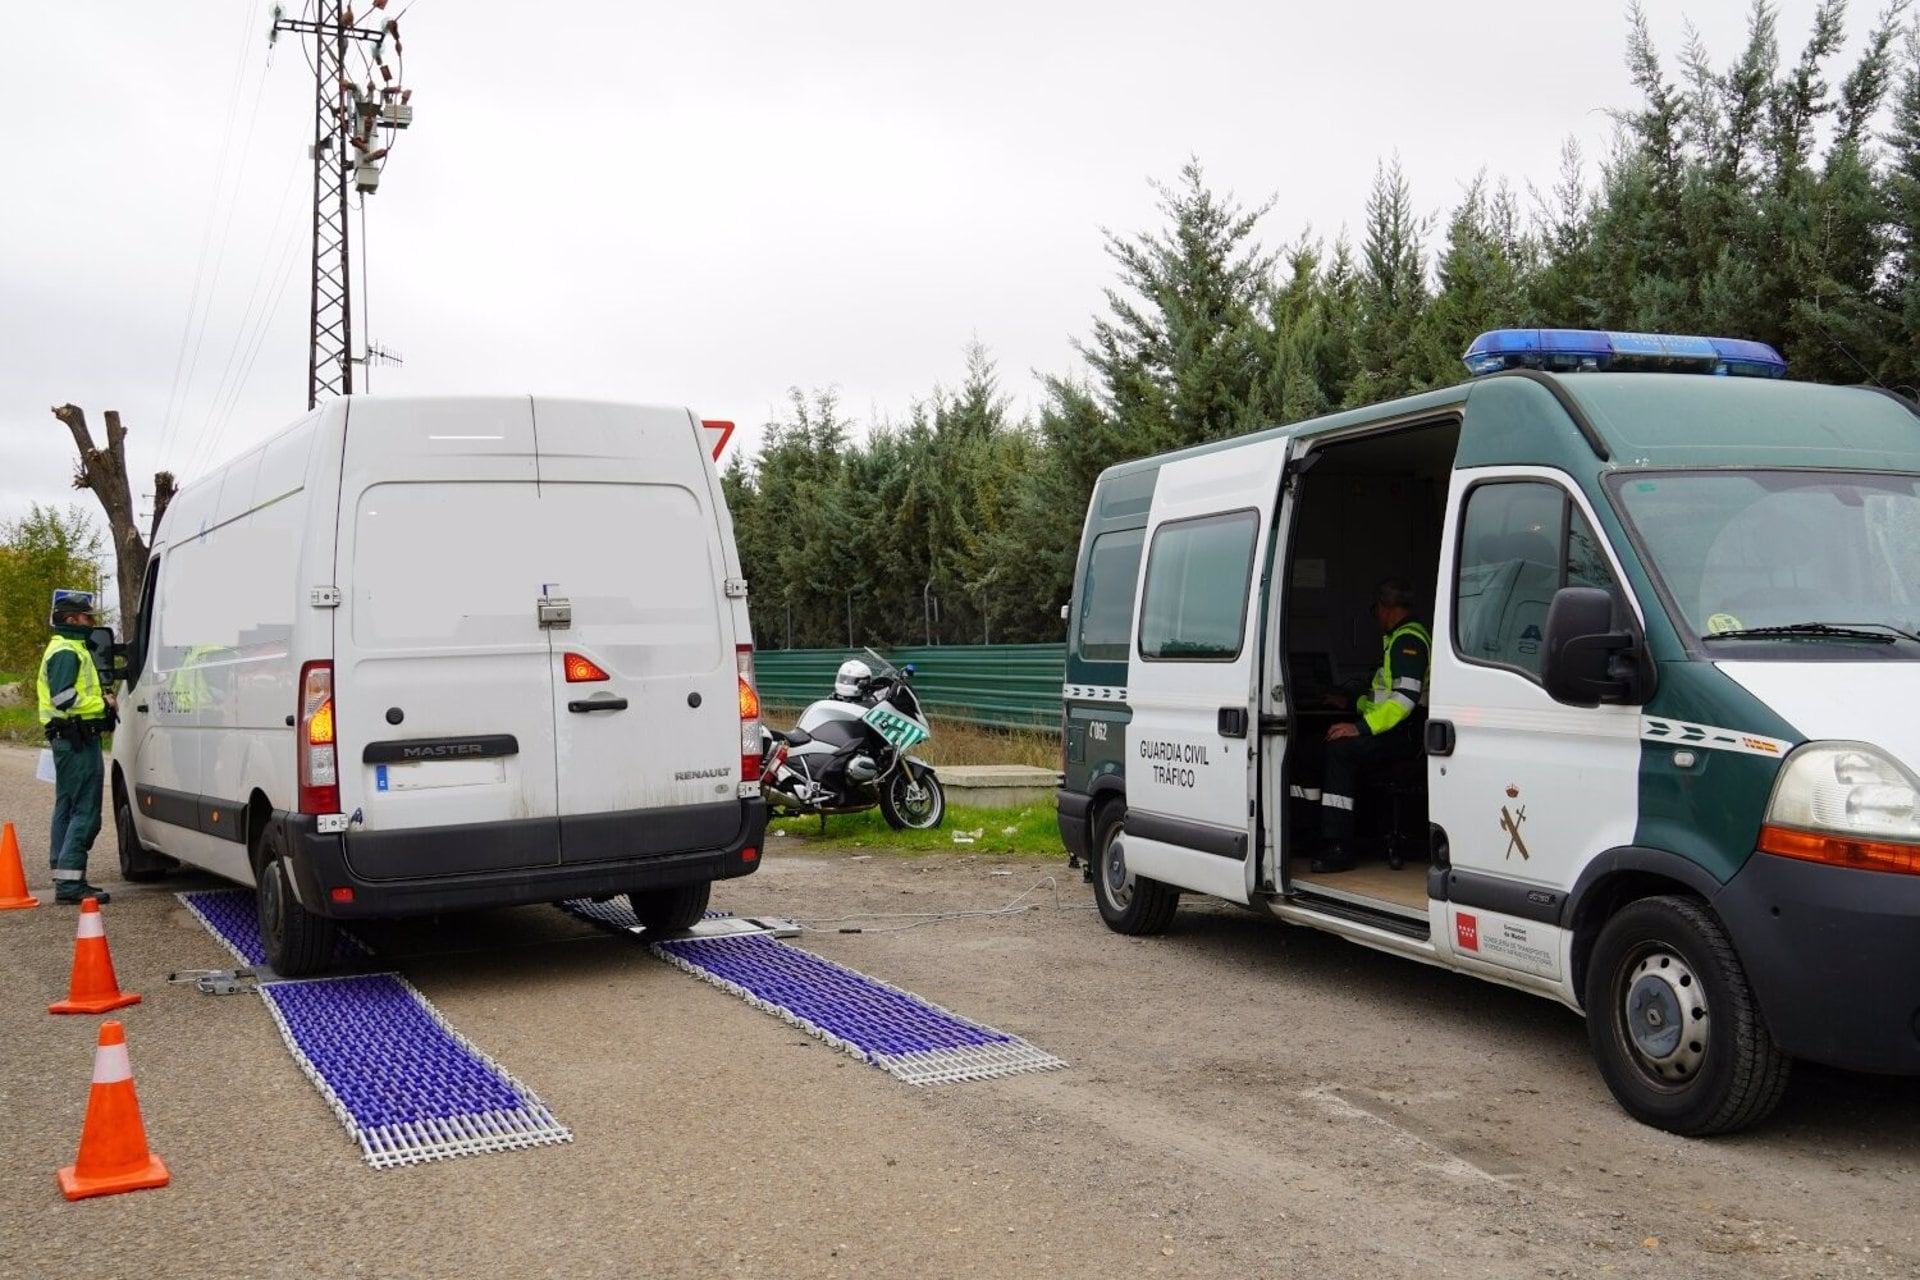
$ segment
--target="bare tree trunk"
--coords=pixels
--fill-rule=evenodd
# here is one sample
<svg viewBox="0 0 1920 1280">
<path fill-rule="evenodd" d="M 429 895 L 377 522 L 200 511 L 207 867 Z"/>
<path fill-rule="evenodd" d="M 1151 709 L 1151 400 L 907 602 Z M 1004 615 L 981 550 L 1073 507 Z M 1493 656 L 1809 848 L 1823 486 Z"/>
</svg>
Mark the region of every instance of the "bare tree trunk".
<svg viewBox="0 0 1920 1280">
<path fill-rule="evenodd" d="M 73 487 L 93 490 L 106 513 L 116 560 L 121 630 L 127 629 L 136 611 L 149 558 L 149 544 L 137 527 L 135 502 L 127 474 L 124 446 L 126 432 L 116 410 L 106 411 L 106 448 L 96 448 L 82 409 L 72 404 L 53 407 L 52 414 L 72 432 L 80 460 L 73 479 Z M 152 528 L 156 532 L 161 515 L 174 493 L 174 476 L 168 471 L 155 475 L 155 506 Z"/>
</svg>

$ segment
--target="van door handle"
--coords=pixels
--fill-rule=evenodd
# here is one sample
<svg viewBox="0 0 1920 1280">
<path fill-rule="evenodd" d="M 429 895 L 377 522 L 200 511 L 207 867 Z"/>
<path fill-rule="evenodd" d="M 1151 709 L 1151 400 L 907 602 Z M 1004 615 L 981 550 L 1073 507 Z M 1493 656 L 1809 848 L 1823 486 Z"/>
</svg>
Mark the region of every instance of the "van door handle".
<svg viewBox="0 0 1920 1280">
<path fill-rule="evenodd" d="M 1246 738 L 1249 720 L 1248 711 L 1244 706 L 1218 708 L 1217 729 L 1223 737 L 1238 738 Z"/>
<path fill-rule="evenodd" d="M 600 699 L 576 700 L 568 702 L 568 711 L 576 713 L 588 713 L 600 711 L 615 711 L 627 709 L 629 700 L 622 697 Z"/>
<path fill-rule="evenodd" d="M 136 712 L 144 714 L 149 712 L 149 704 L 137 704 L 135 707 Z"/>
<path fill-rule="evenodd" d="M 1451 721 L 1440 719 L 1429 719 L 1425 729 L 1425 749 L 1427 754 L 1433 756 L 1449 756 L 1453 753 L 1456 738 L 1455 727 Z"/>
</svg>

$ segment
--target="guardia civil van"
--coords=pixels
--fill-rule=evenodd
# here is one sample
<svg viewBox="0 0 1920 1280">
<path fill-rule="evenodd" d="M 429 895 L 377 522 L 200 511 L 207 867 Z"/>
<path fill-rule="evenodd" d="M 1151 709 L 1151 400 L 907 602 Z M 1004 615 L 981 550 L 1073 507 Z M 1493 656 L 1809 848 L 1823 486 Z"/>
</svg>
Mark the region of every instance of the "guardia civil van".
<svg viewBox="0 0 1920 1280">
<path fill-rule="evenodd" d="M 341 397 L 177 493 L 160 522 L 129 649 L 109 781 L 123 875 L 150 879 L 178 860 L 254 887 L 269 964 L 285 976 L 313 972 L 330 962 L 335 922 L 625 893 L 643 924 L 676 929 L 700 918 L 712 881 L 756 869 L 767 815 L 759 795 L 760 739 L 746 598 L 729 515 L 698 417 L 687 410 L 543 398 Z"/>
<path fill-rule="evenodd" d="M 1183 891 L 1261 906 L 1285 921 L 1543 995 L 1584 1012 L 1600 1072 L 1624 1110 L 1678 1134 L 1722 1133 L 1761 1120 L 1779 1100 L 1794 1058 L 1876 1073 L 1920 1075 L 1920 409 L 1888 391 L 1788 382 L 1779 356 L 1761 343 L 1659 335 L 1509 329 L 1476 339 L 1460 386 L 1109 468 L 1096 483 L 1084 528 L 1069 615 L 1059 825 L 1069 851 L 1086 861 L 1103 919 L 1121 934 L 1164 930 Z M 1302 856 L 1301 820 L 1288 803 L 1324 730 L 1323 695 L 1380 663 L 1380 635 L 1366 615 L 1376 583 L 1410 581 L 1433 636 L 1420 756 L 1359 801 L 1412 855 L 1317 876 Z"/>
</svg>

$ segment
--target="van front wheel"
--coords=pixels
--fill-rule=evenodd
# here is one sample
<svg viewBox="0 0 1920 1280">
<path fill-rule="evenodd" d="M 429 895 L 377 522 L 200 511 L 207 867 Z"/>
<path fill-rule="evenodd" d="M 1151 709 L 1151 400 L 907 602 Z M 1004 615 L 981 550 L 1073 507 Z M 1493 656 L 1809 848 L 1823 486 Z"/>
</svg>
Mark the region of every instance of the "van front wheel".
<svg viewBox="0 0 1920 1280">
<path fill-rule="evenodd" d="M 1163 933 L 1170 924 L 1178 906 L 1179 890 L 1161 882 L 1135 875 L 1127 865 L 1122 835 L 1126 808 L 1117 800 L 1100 809 L 1096 819 L 1093 873 L 1096 902 L 1104 922 L 1117 933 L 1136 936 Z"/>
<path fill-rule="evenodd" d="M 177 864 L 172 858 L 146 849 L 134 825 L 129 798 L 123 785 L 116 781 L 113 787 L 115 832 L 119 865 L 122 878 L 133 883 L 151 882 L 161 879 Z"/>
<path fill-rule="evenodd" d="M 677 932 L 687 929 L 702 919 L 710 900 L 711 882 L 704 882 L 648 891 L 630 891 L 627 896 L 637 922 L 650 934 Z"/>
<path fill-rule="evenodd" d="M 1687 897 L 1663 896 L 1633 902 L 1608 920 L 1597 941 L 1586 979 L 1584 994 L 1591 1046 L 1603 1076 L 1619 1104 L 1640 1122 L 1687 1137 L 1734 1131 L 1762 1120 L 1779 1103 L 1792 1063 L 1772 1042 L 1741 964 L 1722 925 L 1704 905 Z"/>
<path fill-rule="evenodd" d="M 309 913 L 295 900 L 280 835 L 271 825 L 262 836 L 264 845 L 256 892 L 260 933 L 267 964 L 281 977 L 303 977 L 323 972 L 332 958 L 337 934 L 335 921 Z"/>
</svg>

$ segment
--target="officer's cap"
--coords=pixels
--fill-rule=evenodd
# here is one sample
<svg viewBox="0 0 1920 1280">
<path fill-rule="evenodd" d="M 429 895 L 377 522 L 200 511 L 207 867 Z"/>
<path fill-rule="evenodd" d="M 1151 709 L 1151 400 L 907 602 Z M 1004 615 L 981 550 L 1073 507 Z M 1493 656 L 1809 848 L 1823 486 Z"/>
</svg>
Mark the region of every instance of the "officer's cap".
<svg viewBox="0 0 1920 1280">
<path fill-rule="evenodd" d="M 91 592 L 67 589 L 57 589 L 53 592 L 50 612 L 50 616 L 55 619 L 65 615 L 80 613 L 93 614 L 95 610 L 95 595 Z"/>
</svg>

